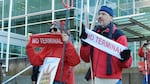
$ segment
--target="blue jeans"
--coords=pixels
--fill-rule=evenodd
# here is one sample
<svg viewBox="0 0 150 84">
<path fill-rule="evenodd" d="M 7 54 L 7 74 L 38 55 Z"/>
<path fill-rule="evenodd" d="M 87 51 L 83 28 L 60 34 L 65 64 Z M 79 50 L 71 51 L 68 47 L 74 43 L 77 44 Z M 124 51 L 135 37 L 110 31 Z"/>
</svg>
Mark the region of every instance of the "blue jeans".
<svg viewBox="0 0 150 84">
<path fill-rule="evenodd" d="M 122 80 L 120 80 L 115 84 L 122 84 Z"/>
<path fill-rule="evenodd" d="M 146 84 L 146 76 L 144 76 L 143 83 L 144 84 Z M 150 84 L 150 73 L 148 76 L 148 84 Z"/>
</svg>

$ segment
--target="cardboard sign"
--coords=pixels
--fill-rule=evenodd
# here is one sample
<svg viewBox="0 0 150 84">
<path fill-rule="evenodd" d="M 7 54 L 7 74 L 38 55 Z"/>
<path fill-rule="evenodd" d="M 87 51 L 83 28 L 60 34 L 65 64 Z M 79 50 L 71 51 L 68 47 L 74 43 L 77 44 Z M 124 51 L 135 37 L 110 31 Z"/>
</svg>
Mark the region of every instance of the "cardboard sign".
<svg viewBox="0 0 150 84">
<path fill-rule="evenodd" d="M 46 57 L 43 64 L 40 68 L 40 75 L 39 73 L 37 84 L 53 84 L 56 73 L 60 59 L 61 58 L 50 57 Z"/>
<path fill-rule="evenodd" d="M 126 49 L 128 48 L 118 43 L 103 36 L 99 34 L 97 34 L 97 33 L 90 30 L 86 28 L 85 29 L 85 30 L 88 35 L 87 39 L 82 39 L 82 40 L 95 47 L 99 49 L 112 55 L 120 59 L 121 59 L 120 54 L 121 51 L 125 49 Z"/>
<path fill-rule="evenodd" d="M 31 40 L 32 40 L 32 44 L 35 46 L 40 46 L 38 47 L 47 46 L 62 46 L 63 45 L 62 36 L 59 34 L 43 34 L 39 35 L 34 35 L 30 36 Z"/>
</svg>

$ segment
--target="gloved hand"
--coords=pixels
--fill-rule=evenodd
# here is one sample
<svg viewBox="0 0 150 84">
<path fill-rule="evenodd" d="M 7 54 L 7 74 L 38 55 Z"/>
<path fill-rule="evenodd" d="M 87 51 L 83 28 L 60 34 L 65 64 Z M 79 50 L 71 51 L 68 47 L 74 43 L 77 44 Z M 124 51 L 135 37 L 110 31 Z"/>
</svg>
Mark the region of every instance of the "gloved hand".
<svg viewBox="0 0 150 84">
<path fill-rule="evenodd" d="M 127 49 L 123 50 L 121 53 L 120 51 L 120 55 L 122 59 L 119 61 L 123 62 L 129 59 L 130 57 L 131 50 L 130 49 Z"/>
<path fill-rule="evenodd" d="M 87 33 L 85 31 L 85 27 L 82 23 L 82 28 L 80 38 L 85 39 L 87 38 Z"/>
<path fill-rule="evenodd" d="M 144 47 L 148 45 L 148 43 L 144 43 L 143 46 Z"/>
<path fill-rule="evenodd" d="M 66 33 L 62 33 L 62 38 L 64 42 L 68 42 L 69 41 L 69 37 Z"/>
<path fill-rule="evenodd" d="M 88 46 L 89 44 L 83 41 L 81 41 L 81 44 L 84 46 Z"/>
<path fill-rule="evenodd" d="M 147 45 L 150 45 L 150 43 L 145 43 L 144 42 L 143 47 L 149 46 Z"/>
<path fill-rule="evenodd" d="M 33 46 L 32 42 L 31 37 L 30 37 L 28 42 L 26 48 L 32 48 Z"/>
</svg>

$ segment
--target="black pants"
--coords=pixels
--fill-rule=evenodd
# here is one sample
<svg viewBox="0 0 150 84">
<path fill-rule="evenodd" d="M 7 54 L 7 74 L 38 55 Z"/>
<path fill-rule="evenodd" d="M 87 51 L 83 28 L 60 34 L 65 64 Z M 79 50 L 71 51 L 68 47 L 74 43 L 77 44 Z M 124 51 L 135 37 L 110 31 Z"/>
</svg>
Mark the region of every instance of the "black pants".
<svg viewBox="0 0 150 84">
<path fill-rule="evenodd" d="M 55 82 L 52 84 L 65 84 L 65 83 L 57 81 L 53 81 Z"/>
<path fill-rule="evenodd" d="M 39 71 L 39 66 L 33 66 L 32 73 L 31 80 L 37 82 Z"/>
</svg>

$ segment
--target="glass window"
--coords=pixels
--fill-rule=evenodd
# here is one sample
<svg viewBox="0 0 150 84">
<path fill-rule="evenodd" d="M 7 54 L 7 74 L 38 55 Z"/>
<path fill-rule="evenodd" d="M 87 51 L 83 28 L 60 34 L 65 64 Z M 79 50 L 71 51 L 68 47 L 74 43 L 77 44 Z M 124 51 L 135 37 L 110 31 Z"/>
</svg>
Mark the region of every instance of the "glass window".
<svg viewBox="0 0 150 84">
<path fill-rule="evenodd" d="M 40 15 L 40 21 L 45 21 L 52 20 L 52 13 L 47 13 L 49 14 L 44 14 Z"/>
<path fill-rule="evenodd" d="M 25 0 L 13 0 L 13 7 L 12 12 L 13 10 L 12 15 L 13 16 L 24 15 L 25 13 Z"/>
<path fill-rule="evenodd" d="M 26 55 L 26 47 L 22 47 L 22 55 Z"/>
<path fill-rule="evenodd" d="M 4 27 L 8 27 L 8 20 L 6 21 L 4 21 Z"/>
<path fill-rule="evenodd" d="M 9 57 L 20 57 L 20 55 L 19 54 L 11 53 Z"/>
<path fill-rule="evenodd" d="M 65 8 L 62 3 L 62 0 L 54 0 L 55 2 L 55 10 L 62 9 L 64 9 Z M 67 0 L 63 0 L 65 1 Z M 70 1 L 72 0 L 68 0 Z"/>
<path fill-rule="evenodd" d="M 46 23 L 42 24 L 32 25 L 28 26 L 28 32 L 31 32 L 32 34 L 43 33 L 48 32 L 50 26 L 49 23 Z"/>
<path fill-rule="evenodd" d="M 140 13 L 141 13 L 145 12 L 150 11 L 150 7 L 144 7 L 140 9 Z"/>
<path fill-rule="evenodd" d="M 20 57 L 21 55 L 21 46 L 11 45 L 10 46 L 10 57 Z"/>
<path fill-rule="evenodd" d="M 41 0 L 28 0 L 28 13 L 41 12 L 39 11 L 51 10 L 51 0 L 43 0 L 45 1 Z"/>
<path fill-rule="evenodd" d="M 59 12 L 55 12 L 55 19 L 67 18 L 66 17 L 66 13 L 66 11 L 57 11 Z M 68 11 L 70 13 L 67 13 L 68 14 L 70 14 L 67 16 L 71 17 L 74 17 L 74 9 L 72 9 Z"/>
<path fill-rule="evenodd" d="M 133 9 L 134 11 L 133 6 L 133 0 L 120 0 L 120 3 L 118 5 L 120 6 L 116 6 L 119 8 L 117 8 L 119 12 L 119 15 L 117 16 L 121 16 L 133 14 Z"/>
<path fill-rule="evenodd" d="M 9 51 L 10 55 L 9 53 L 10 57 L 25 57 L 26 55 L 26 47 L 23 47 L 15 45 L 10 45 L 10 51 L 9 49 L 10 53 Z M 4 45 L 4 49 L 3 56 L 5 59 L 6 55 L 7 45 L 5 44 Z M 21 50 L 21 48 L 22 48 L 22 49 Z"/>
<path fill-rule="evenodd" d="M 45 14 L 33 16 L 28 17 L 28 23 L 32 23 L 44 21 L 47 21 L 52 19 L 52 14 L 50 13 L 46 14 Z"/>
<path fill-rule="evenodd" d="M 6 53 L 4 53 L 3 56 L 3 58 L 6 58 Z"/>
<path fill-rule="evenodd" d="M 4 18 L 7 18 L 9 16 L 9 12 L 10 0 L 4 0 Z"/>
<path fill-rule="evenodd" d="M 41 17 L 39 16 L 41 15 L 35 15 L 37 16 L 32 16 L 28 17 L 28 23 L 31 23 L 40 22 Z"/>
<path fill-rule="evenodd" d="M 3 9 L 2 5 L 3 7 L 2 3 L 4 2 L 0 1 L 0 20 L 2 19 L 2 7 Z M 1 22 L 2 21 L 0 21 L 0 22 Z"/>
<path fill-rule="evenodd" d="M 23 35 L 25 35 L 25 26 L 21 26 L 23 27 L 12 28 L 11 31 L 11 32 Z"/>
<path fill-rule="evenodd" d="M 7 44 L 4 43 L 4 49 L 3 49 L 5 53 L 7 50 Z"/>
<path fill-rule="evenodd" d="M 25 18 L 23 17 L 24 18 L 13 19 L 11 22 L 12 27 L 13 26 L 24 25 L 25 23 Z"/>
<path fill-rule="evenodd" d="M 1 42 L 0 44 L 0 52 L 1 50 Z"/>
<path fill-rule="evenodd" d="M 66 14 L 65 11 L 58 11 L 60 12 L 55 12 L 55 19 L 65 18 L 66 17 L 65 14 Z"/>
<path fill-rule="evenodd" d="M 10 46 L 10 53 L 14 53 L 21 54 L 21 46 L 11 45 Z"/>
</svg>

